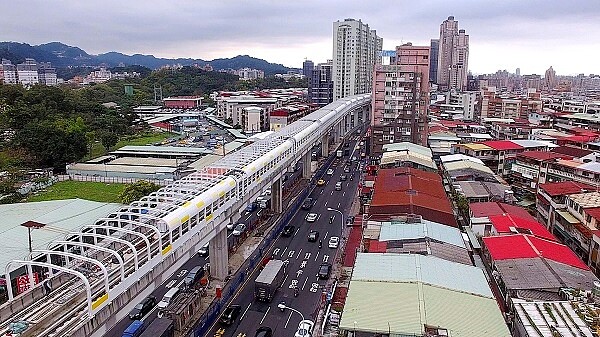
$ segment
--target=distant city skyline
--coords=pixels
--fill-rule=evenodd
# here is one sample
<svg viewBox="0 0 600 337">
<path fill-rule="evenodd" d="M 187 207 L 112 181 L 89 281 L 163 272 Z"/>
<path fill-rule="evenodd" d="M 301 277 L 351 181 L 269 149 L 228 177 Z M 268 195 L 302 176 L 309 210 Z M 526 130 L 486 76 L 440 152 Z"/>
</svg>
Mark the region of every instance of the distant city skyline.
<svg viewBox="0 0 600 337">
<path fill-rule="evenodd" d="M 67 0 L 56 2 L 34 0 L 26 3 L 13 2 L 3 7 L 7 14 L 0 23 L 1 40 L 38 44 L 56 41 L 79 47 L 93 54 L 116 51 L 128 54 L 151 54 L 157 57 L 176 58 L 180 57 L 201 58 L 207 60 L 246 54 L 300 69 L 305 57 L 319 64 L 332 58 L 332 44 L 333 22 L 347 18 L 362 19 L 384 39 L 383 50 L 392 50 L 406 41 L 418 45 L 429 45 L 431 39 L 439 38 L 439 24 L 449 16 L 454 16 L 470 36 L 469 70 L 476 74 L 493 73 L 500 69 L 514 73 L 519 67 L 522 74 L 543 74 L 551 65 L 558 75 L 600 74 L 600 63 L 595 60 L 594 52 L 600 49 L 600 40 L 589 37 L 600 36 L 600 26 L 596 23 L 600 14 L 600 1 L 579 1 L 575 4 L 558 0 L 506 1 L 482 1 L 478 2 L 434 0 L 418 4 L 403 0 L 392 2 L 377 0 L 368 2 L 335 0 L 324 2 L 313 0 L 298 2 L 263 0 L 244 2 L 230 0 L 214 1 L 152 2 L 151 6 L 141 1 L 82 1 Z"/>
</svg>

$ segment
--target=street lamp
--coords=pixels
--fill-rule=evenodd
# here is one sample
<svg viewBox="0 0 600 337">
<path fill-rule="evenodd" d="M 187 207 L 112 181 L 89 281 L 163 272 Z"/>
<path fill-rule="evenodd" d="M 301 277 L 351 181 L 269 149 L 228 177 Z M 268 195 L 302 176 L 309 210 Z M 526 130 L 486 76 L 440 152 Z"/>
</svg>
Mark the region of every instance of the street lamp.
<svg viewBox="0 0 600 337">
<path fill-rule="evenodd" d="M 283 311 L 284 309 L 288 309 L 299 314 L 300 315 L 302 320 L 305 320 L 304 316 L 301 312 L 282 303 L 279 303 L 277 307 Z"/>
<path fill-rule="evenodd" d="M 340 214 L 341 218 L 341 234 L 343 237 L 344 227 L 344 223 L 343 214 L 340 210 L 329 207 L 326 209 L 329 211 L 334 211 Z"/>
</svg>

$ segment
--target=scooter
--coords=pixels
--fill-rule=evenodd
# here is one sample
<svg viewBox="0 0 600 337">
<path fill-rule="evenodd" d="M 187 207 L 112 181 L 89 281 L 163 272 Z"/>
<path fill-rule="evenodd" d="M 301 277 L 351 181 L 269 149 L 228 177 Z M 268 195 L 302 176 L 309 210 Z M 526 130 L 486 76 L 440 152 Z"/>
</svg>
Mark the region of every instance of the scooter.
<svg viewBox="0 0 600 337">
<path fill-rule="evenodd" d="M 298 287 L 295 287 L 294 290 L 294 297 L 297 297 L 299 293 Z"/>
<path fill-rule="evenodd" d="M 331 216 L 329 219 L 329 223 L 332 224 L 334 219 L 334 216 Z"/>
<path fill-rule="evenodd" d="M 281 312 L 284 312 L 285 308 L 285 301 L 281 301 L 280 304 L 282 306 L 279 306 Z"/>
<path fill-rule="evenodd" d="M 323 248 L 322 247 L 322 241 L 319 241 L 319 249 Z"/>
</svg>

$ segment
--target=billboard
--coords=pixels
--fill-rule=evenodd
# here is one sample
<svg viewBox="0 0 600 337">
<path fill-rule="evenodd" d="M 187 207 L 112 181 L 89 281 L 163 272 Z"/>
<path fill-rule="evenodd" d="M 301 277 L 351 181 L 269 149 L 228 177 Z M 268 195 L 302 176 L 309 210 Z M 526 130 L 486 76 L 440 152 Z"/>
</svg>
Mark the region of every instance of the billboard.
<svg viewBox="0 0 600 337">
<path fill-rule="evenodd" d="M 17 277 L 16 279 L 17 287 L 17 293 L 20 294 L 26 291 L 30 288 L 29 278 L 27 274 L 26 275 L 22 275 Z M 33 275 L 34 284 L 38 284 L 39 282 L 39 277 L 37 272 L 34 272 Z"/>
</svg>

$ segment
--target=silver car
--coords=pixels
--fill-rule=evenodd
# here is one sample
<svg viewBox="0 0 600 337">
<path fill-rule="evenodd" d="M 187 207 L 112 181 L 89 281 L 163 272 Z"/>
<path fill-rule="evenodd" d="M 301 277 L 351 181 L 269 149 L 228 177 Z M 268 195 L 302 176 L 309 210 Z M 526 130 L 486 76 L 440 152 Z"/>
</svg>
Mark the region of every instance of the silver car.
<svg viewBox="0 0 600 337">
<path fill-rule="evenodd" d="M 245 233 L 246 228 L 247 228 L 245 224 L 241 223 L 239 223 L 234 229 L 232 234 L 235 236 L 240 236 L 244 231 Z"/>
<path fill-rule="evenodd" d="M 306 221 L 309 222 L 315 222 L 318 217 L 319 216 L 315 213 L 308 213 L 306 217 Z"/>
</svg>

